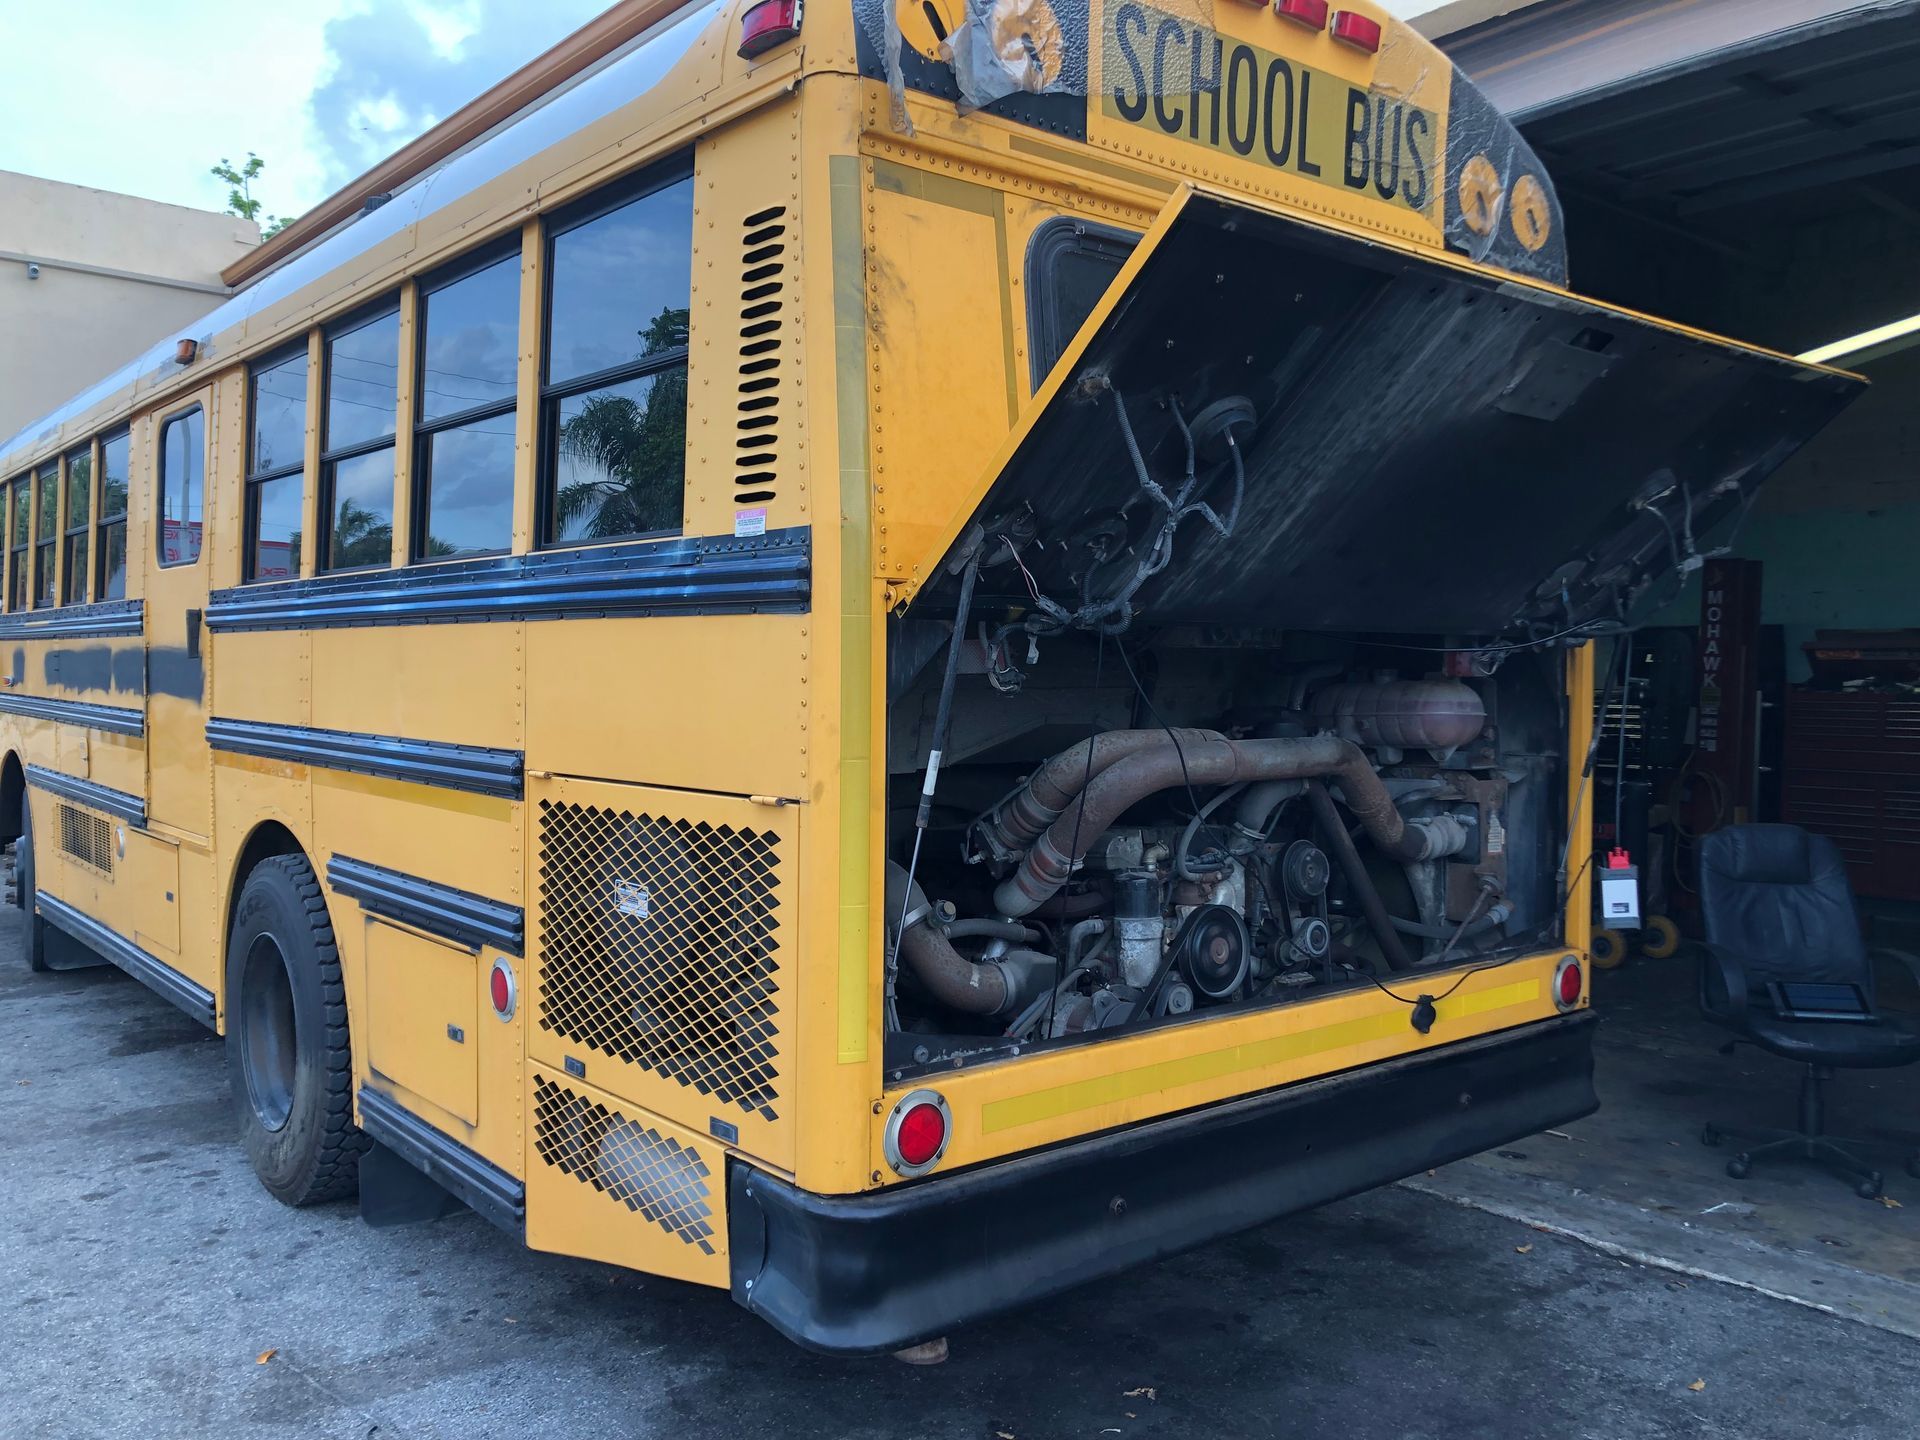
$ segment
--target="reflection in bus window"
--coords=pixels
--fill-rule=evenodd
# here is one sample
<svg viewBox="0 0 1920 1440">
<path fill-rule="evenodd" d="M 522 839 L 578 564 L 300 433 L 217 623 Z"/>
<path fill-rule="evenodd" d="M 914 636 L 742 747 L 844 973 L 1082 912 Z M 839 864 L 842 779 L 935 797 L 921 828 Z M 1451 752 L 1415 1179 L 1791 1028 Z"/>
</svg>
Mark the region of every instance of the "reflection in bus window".
<svg viewBox="0 0 1920 1440">
<path fill-rule="evenodd" d="M 36 480 L 37 517 L 35 527 L 35 608 L 51 607 L 54 603 L 56 572 L 56 548 L 55 539 L 58 529 L 58 465 L 50 462 L 39 471 Z"/>
<path fill-rule="evenodd" d="M 506 552 L 512 541 L 520 263 L 518 252 L 421 295 L 421 352 L 412 559 L 432 559 Z"/>
<path fill-rule="evenodd" d="M 159 465 L 159 562 L 163 567 L 196 563 L 200 555 L 202 542 L 205 433 L 203 413 L 197 408 L 168 420 L 161 433 Z"/>
<path fill-rule="evenodd" d="M 321 474 L 321 568 L 331 570 L 382 566 L 391 562 L 397 411 L 399 315 L 395 309 L 327 338 L 325 432 Z"/>
<path fill-rule="evenodd" d="M 102 441 L 99 534 L 98 540 L 99 570 L 98 597 L 103 600 L 125 598 L 127 565 L 126 521 L 128 505 L 128 483 L 130 452 L 130 434 L 124 432 Z"/>
<path fill-rule="evenodd" d="M 23 476 L 14 482 L 9 493 L 11 563 L 8 597 L 8 610 L 15 611 L 25 610 L 27 593 L 27 570 L 31 499 L 28 478 Z"/>
<path fill-rule="evenodd" d="M 90 446 L 69 454 L 67 461 L 65 552 L 61 604 L 85 602 L 88 582 L 88 556 L 93 478 L 92 451 Z"/>
<path fill-rule="evenodd" d="M 305 348 L 252 376 L 252 421 L 245 500 L 244 582 L 287 579 L 300 573 L 303 506 L 308 360 Z"/>
<path fill-rule="evenodd" d="M 677 531 L 682 526 L 687 388 L 686 376 L 692 235 L 691 181 L 684 179 L 555 233 L 550 242 L 551 295 L 547 366 L 542 543 L 567 544 Z"/>
</svg>

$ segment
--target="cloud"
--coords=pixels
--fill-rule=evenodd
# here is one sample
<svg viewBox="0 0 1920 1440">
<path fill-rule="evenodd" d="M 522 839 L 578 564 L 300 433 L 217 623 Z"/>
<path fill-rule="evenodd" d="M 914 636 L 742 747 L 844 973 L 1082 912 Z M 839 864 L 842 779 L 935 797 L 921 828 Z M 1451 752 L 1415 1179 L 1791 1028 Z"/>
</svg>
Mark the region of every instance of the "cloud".
<svg viewBox="0 0 1920 1440">
<path fill-rule="evenodd" d="M 329 65 L 309 100 L 319 159 L 330 188 L 342 186 L 600 13 L 606 0 L 544 0 L 536 6 L 517 0 L 372 0 L 327 22 L 322 35 Z"/>
</svg>

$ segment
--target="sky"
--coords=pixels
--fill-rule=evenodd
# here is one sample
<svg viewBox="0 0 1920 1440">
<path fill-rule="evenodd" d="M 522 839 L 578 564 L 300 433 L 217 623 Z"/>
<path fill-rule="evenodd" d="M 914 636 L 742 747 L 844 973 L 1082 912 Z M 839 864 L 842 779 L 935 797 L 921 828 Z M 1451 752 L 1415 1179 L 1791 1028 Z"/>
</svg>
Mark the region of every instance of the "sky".
<svg viewBox="0 0 1920 1440">
<path fill-rule="evenodd" d="M 223 158 L 239 163 L 253 150 L 266 164 L 254 191 L 267 215 L 294 216 L 320 200 L 600 12 L 605 0 L 248 0 L 0 0 L 0 56 L 10 57 L 0 95 L 0 168 L 197 208 L 223 209 L 227 186 L 207 172 Z M 1440 0 L 1387 0 L 1388 8 L 1407 16 L 1433 8 Z"/>
<path fill-rule="evenodd" d="M 227 186 L 207 172 L 224 157 L 239 163 L 252 150 L 266 162 L 254 192 L 270 215 L 292 215 L 308 208 L 597 14 L 607 0 L 242 0 L 0 0 L 0 56 L 9 57 L 0 96 L 0 168 L 197 208 L 223 209 Z"/>
</svg>

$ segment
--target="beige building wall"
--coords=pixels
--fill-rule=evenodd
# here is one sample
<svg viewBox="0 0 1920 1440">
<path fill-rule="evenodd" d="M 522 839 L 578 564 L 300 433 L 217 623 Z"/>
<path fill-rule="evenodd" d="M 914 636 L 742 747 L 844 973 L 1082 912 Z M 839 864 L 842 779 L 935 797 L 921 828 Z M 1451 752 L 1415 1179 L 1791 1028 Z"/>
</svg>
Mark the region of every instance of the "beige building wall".
<svg viewBox="0 0 1920 1440">
<path fill-rule="evenodd" d="M 11 436 L 176 329 L 209 312 L 227 293 L 218 273 L 260 242 L 257 225 L 237 218 L 0 170 L 0 439 Z"/>
</svg>

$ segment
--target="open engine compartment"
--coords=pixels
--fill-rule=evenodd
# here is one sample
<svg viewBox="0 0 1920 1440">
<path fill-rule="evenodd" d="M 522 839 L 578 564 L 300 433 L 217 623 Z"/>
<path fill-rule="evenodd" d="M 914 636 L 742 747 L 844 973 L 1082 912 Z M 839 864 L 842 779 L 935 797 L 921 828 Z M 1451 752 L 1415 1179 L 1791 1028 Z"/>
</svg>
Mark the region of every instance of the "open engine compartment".
<svg viewBox="0 0 1920 1440">
<path fill-rule="evenodd" d="M 909 614 L 895 623 L 891 653 L 887 1071 L 894 1078 L 1256 1005 L 1284 1004 L 1379 982 L 1417 1005 L 1423 974 L 1557 944 L 1567 826 L 1563 652 L 1480 653 L 1471 675 L 1444 675 L 1450 653 L 1435 636 L 1369 637 L 1177 626 L 1124 636 L 996 634 L 996 618 L 1018 601 L 989 594 L 999 576 L 987 566 L 973 629 L 958 651 L 945 748 L 924 832 L 915 825 L 952 627 Z"/>
</svg>

